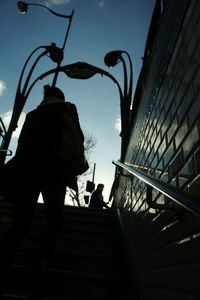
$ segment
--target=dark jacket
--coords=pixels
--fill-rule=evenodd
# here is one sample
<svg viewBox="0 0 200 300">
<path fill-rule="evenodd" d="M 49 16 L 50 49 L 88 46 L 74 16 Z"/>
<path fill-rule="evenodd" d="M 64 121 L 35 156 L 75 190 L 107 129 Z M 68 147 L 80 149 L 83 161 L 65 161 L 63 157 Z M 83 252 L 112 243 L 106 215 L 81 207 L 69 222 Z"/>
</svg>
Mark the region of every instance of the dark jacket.
<svg viewBox="0 0 200 300">
<path fill-rule="evenodd" d="M 89 207 L 94 208 L 99 208 L 103 209 L 101 208 L 105 207 L 107 208 L 108 207 L 106 203 L 105 204 L 104 199 L 102 193 L 102 192 L 97 189 L 95 190 L 94 190 L 91 196 L 90 201 Z"/>
<path fill-rule="evenodd" d="M 64 120 L 63 116 L 68 106 L 67 106 L 66 102 L 50 103 L 40 105 L 34 110 L 28 113 L 23 126 L 18 140 L 18 144 L 15 156 L 13 159 L 16 166 L 16 171 L 20 173 L 24 180 L 41 180 L 41 182 L 54 183 L 58 181 L 64 183 L 73 189 L 76 179 L 71 172 L 71 161 L 63 163 L 59 157 L 59 152 L 61 141 L 62 131 L 64 124 Z M 83 132 L 80 127 L 78 115 L 75 104 L 71 104 L 72 118 L 84 142 Z M 12 165 L 12 159 L 10 163 Z"/>
</svg>

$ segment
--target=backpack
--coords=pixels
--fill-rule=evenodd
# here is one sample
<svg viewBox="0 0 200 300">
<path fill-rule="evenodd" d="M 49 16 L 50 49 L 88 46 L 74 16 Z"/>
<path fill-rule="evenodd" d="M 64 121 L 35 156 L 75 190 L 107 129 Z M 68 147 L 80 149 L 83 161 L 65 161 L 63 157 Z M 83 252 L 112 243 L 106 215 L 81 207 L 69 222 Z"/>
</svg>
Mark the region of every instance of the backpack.
<svg viewBox="0 0 200 300">
<path fill-rule="evenodd" d="M 85 156 L 84 149 L 84 143 L 79 131 L 76 126 L 72 117 L 71 107 L 71 103 L 67 103 L 68 106 L 66 111 L 64 112 L 63 119 L 63 129 L 61 137 L 61 143 L 59 156 L 63 160 L 71 161 L 72 171 L 74 175 L 79 175 L 85 172 L 89 167 L 88 163 Z"/>
</svg>

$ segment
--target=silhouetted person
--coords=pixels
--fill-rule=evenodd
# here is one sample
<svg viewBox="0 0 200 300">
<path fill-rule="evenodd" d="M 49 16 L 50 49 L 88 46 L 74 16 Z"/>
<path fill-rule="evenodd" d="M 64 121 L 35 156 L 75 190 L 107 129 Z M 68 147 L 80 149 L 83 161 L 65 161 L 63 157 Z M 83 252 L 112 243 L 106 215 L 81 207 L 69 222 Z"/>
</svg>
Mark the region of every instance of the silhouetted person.
<svg viewBox="0 0 200 300">
<path fill-rule="evenodd" d="M 104 187 L 104 185 L 102 184 L 98 184 L 96 190 L 93 191 L 91 196 L 90 201 L 89 207 L 92 208 L 98 208 L 103 209 L 105 206 L 105 208 L 109 208 L 109 207 L 104 201 L 103 195 L 102 194 Z"/>
<path fill-rule="evenodd" d="M 70 104 L 71 110 L 72 118 L 84 142 L 84 137 L 79 122 L 78 114 L 75 105 L 65 101 L 64 93 L 57 87 L 44 86 L 44 98 L 40 105 L 35 109 L 27 114 L 26 118 L 19 137 L 15 156 L 5 164 L 3 178 L 10 180 L 6 183 L 8 187 L 4 194 L 5 200 L 12 202 L 14 214 L 12 226 L 6 234 L 0 246 L 0 285 L 2 284 L 2 277 L 5 277 L 4 273 L 9 267 L 12 257 L 15 252 L 17 247 L 24 238 L 31 227 L 40 191 L 42 194 L 44 203 L 47 225 L 45 233 L 39 245 L 38 258 L 38 262 L 42 261 L 47 258 L 52 253 L 56 239 L 61 229 L 65 195 L 67 186 L 77 191 L 77 177 L 71 172 L 72 161 L 63 162 L 59 155 L 63 125 L 63 115 Z"/>
</svg>

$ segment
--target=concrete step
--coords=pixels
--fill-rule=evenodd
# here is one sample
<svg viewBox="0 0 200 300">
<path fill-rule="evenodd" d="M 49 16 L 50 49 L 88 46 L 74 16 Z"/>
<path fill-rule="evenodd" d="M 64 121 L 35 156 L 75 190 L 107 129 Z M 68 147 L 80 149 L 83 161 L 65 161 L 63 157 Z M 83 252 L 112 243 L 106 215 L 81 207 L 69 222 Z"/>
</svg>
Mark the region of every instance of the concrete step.
<svg viewBox="0 0 200 300">
<path fill-rule="evenodd" d="M 88 236 L 95 234 L 95 235 L 99 234 L 98 237 L 109 235 L 112 230 L 113 226 L 113 215 L 111 210 L 99 210 L 86 208 L 65 206 L 64 213 L 63 225 L 62 230 L 62 234 L 63 238 L 68 232 L 73 232 L 73 234 L 82 235 L 87 233 Z M 8 204 L 0 202 L 0 212 L 1 210 L 0 219 L 0 235 L 5 232 L 10 225 L 12 220 L 12 207 Z M 43 229 L 45 225 L 44 205 L 39 203 L 37 209 L 31 230 L 31 234 L 41 234 L 41 229 Z"/>
<path fill-rule="evenodd" d="M 105 236 L 104 234 L 100 235 L 97 233 L 90 234 L 82 232 L 71 232 L 71 231 L 66 234 L 62 236 L 62 234 L 59 238 L 56 243 L 56 248 L 61 249 L 67 248 L 75 250 L 78 249 L 82 249 L 82 251 L 100 251 L 102 250 L 103 252 L 112 247 L 114 239 L 114 235 L 112 236 Z M 33 247 L 38 244 L 42 237 L 43 230 L 41 229 L 42 230 L 38 233 L 39 234 L 33 233 L 28 234 L 22 243 L 23 246 L 28 246 Z"/>
<path fill-rule="evenodd" d="M 38 204 L 36 215 L 30 232 L 22 243 L 13 259 L 9 272 L 6 279 L 6 285 L 3 298 L 8 300 L 21 299 L 78 300 L 107 300 L 114 297 L 120 300 L 125 300 L 121 287 L 121 280 L 118 276 L 118 263 L 120 258 L 115 255 L 118 248 L 116 242 L 116 230 L 114 218 L 114 214 L 112 210 L 98 210 L 94 209 L 70 207 L 66 206 L 64 209 L 64 220 L 61 233 L 55 247 L 55 251 L 42 270 L 35 272 L 31 272 L 37 253 L 37 244 L 42 235 L 45 224 L 44 209 L 43 204 Z M 4 215 L 1 210 L 2 222 L 0 225 L 0 231 L 9 226 L 12 218 L 12 212 L 11 207 L 4 205 L 3 207 Z M 0 204 L 0 211 L 2 207 Z"/>
<path fill-rule="evenodd" d="M 90 252 L 74 251 L 70 251 L 67 249 L 63 250 L 56 250 L 52 255 L 47 262 L 47 266 L 51 268 L 55 268 L 63 270 L 74 270 L 82 272 L 97 272 L 99 273 L 112 272 L 113 262 L 112 252 L 106 253 Z M 28 266 L 32 265 L 36 261 L 37 253 L 37 248 L 31 248 L 28 247 L 24 248 L 20 248 L 17 252 L 15 256 L 13 257 L 12 264 L 19 265 L 24 265 Z"/>
<path fill-rule="evenodd" d="M 8 275 L 7 285 L 4 291 L 4 295 L 17 295 L 21 297 L 29 297 L 32 293 L 36 293 L 40 295 L 44 294 L 50 296 L 65 297 L 71 297 L 79 299 L 86 299 L 88 296 L 88 299 L 96 299 L 95 295 L 103 297 L 111 296 L 112 292 L 114 279 L 112 274 L 104 274 L 85 272 L 66 271 L 48 268 L 45 268 L 42 272 L 32 275 L 30 273 L 30 269 L 26 267 L 21 266 L 21 268 L 15 267 L 13 266 Z"/>
</svg>

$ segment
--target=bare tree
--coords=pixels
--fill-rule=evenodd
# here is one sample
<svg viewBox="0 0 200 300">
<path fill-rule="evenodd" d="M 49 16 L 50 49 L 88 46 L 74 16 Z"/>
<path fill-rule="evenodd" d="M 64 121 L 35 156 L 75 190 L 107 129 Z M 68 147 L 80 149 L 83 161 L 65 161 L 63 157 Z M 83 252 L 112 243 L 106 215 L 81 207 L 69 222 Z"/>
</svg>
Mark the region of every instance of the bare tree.
<svg viewBox="0 0 200 300">
<path fill-rule="evenodd" d="M 83 206 L 85 202 L 84 200 L 84 196 L 86 184 L 88 177 L 91 173 L 92 172 L 89 168 L 89 170 L 82 174 L 83 175 L 78 176 L 78 192 L 77 194 L 74 190 L 67 188 L 66 196 L 70 199 L 68 200 L 72 202 L 74 206 Z M 85 147 L 85 151 L 87 159 L 89 159 L 89 157 L 92 151 L 96 144 L 96 139 L 90 134 L 85 134 L 85 141 L 84 145 Z"/>
</svg>

